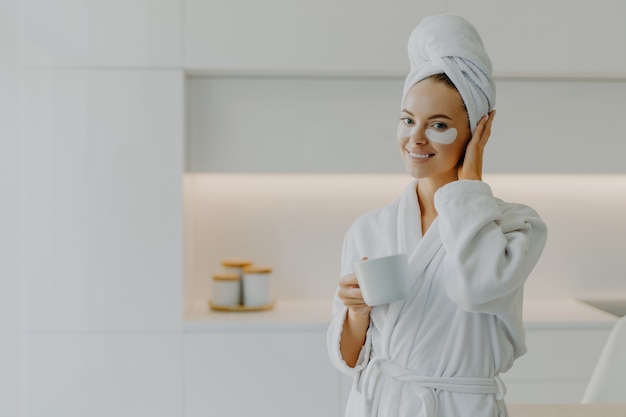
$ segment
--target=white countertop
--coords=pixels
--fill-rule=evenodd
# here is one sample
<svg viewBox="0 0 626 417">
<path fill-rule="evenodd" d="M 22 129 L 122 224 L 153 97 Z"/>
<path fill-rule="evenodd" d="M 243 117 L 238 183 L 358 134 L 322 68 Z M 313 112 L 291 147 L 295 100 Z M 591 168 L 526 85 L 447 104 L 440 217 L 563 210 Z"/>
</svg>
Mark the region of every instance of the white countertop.
<svg viewBox="0 0 626 417">
<path fill-rule="evenodd" d="M 615 404 L 610 405 L 596 404 L 518 404 L 508 406 L 510 417 L 626 417 L 626 404 L 619 405 Z"/>
<path fill-rule="evenodd" d="M 332 317 L 332 300 L 318 299 L 304 299 L 300 300 L 290 299 L 282 299 L 276 301 L 273 309 L 267 311 L 249 312 L 232 312 L 214 311 L 209 308 L 208 301 L 187 306 L 185 314 L 185 331 L 189 333 L 199 332 L 233 330 L 231 331 L 265 331 L 288 330 L 315 331 L 325 330 L 328 326 Z"/>
<path fill-rule="evenodd" d="M 218 331 L 231 331 L 235 332 L 246 331 L 325 331 L 331 319 L 331 310 L 332 300 L 328 299 L 296 300 L 286 299 L 277 301 L 273 309 L 268 311 L 252 312 L 223 312 L 210 310 L 207 302 L 188 305 L 185 314 L 185 323 L 184 327 L 186 333 L 200 333 Z M 618 317 L 571 298 L 527 298 L 524 305 L 524 321 L 527 329 L 600 328 L 612 328 Z"/>
</svg>

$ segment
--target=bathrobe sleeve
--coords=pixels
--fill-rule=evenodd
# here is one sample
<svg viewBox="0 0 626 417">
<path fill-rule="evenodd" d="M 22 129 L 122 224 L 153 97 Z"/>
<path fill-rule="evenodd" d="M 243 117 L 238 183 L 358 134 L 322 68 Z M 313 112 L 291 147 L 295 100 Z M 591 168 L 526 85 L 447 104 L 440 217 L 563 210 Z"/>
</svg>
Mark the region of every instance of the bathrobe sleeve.
<svg viewBox="0 0 626 417">
<path fill-rule="evenodd" d="M 369 361 L 371 349 L 371 341 L 372 325 L 371 320 L 366 335 L 366 339 L 360 353 L 356 364 L 354 368 L 348 366 L 341 354 L 340 347 L 341 334 L 343 329 L 343 325 L 346 318 L 348 309 L 335 293 L 333 301 L 333 318 L 327 332 L 327 345 L 331 363 L 340 371 L 351 376 L 357 376 Z M 348 232 L 344 240 L 342 255 L 341 276 L 343 276 L 354 272 L 354 263 L 360 259 L 353 243 L 353 227 Z"/>
<path fill-rule="evenodd" d="M 544 248 L 547 236 L 546 225 L 535 211 L 526 205 L 506 203 L 493 197 L 491 189 L 488 184 L 481 181 L 460 180 L 448 184 L 438 190 L 435 195 L 435 206 L 438 212 L 439 231 L 447 256 L 445 280 L 445 286 L 448 296 L 463 309 L 470 312 L 480 312 L 492 314 L 505 314 L 511 310 L 515 299 L 538 260 Z"/>
</svg>

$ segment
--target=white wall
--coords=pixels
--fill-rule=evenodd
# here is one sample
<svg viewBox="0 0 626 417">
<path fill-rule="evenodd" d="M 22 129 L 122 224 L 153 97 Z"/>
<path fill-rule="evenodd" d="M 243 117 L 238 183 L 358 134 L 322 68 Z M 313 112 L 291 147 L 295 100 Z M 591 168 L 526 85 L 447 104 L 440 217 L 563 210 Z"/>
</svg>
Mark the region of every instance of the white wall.
<svg viewBox="0 0 626 417">
<path fill-rule="evenodd" d="M 19 88 L 20 84 L 19 63 L 19 2 L 15 0 L 0 0 L 0 225 L 0 370 L 0 415 L 20 417 L 21 413 L 20 406 L 21 385 L 20 368 L 21 355 L 20 269 L 19 265 L 20 257 L 20 231 L 19 227 L 20 213 L 19 200 L 20 189 L 19 110 Z"/>
</svg>

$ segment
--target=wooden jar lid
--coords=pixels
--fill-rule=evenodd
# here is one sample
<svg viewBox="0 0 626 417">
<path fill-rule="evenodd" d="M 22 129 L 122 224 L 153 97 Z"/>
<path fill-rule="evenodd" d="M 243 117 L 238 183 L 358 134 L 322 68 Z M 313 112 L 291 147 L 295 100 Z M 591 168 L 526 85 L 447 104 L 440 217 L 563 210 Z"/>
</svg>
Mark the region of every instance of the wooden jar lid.
<svg viewBox="0 0 626 417">
<path fill-rule="evenodd" d="M 219 273 L 213 275 L 213 279 L 217 281 L 224 281 L 239 280 L 240 278 L 241 277 L 237 274 L 229 273 Z"/>
<path fill-rule="evenodd" d="M 268 267 L 258 266 L 248 266 L 244 267 L 243 272 L 246 274 L 261 274 L 270 273 L 272 272 L 272 268 Z"/>
<path fill-rule="evenodd" d="M 248 266 L 252 264 L 252 261 L 247 259 L 226 259 L 221 261 L 222 266 L 225 267 L 244 267 Z"/>
</svg>

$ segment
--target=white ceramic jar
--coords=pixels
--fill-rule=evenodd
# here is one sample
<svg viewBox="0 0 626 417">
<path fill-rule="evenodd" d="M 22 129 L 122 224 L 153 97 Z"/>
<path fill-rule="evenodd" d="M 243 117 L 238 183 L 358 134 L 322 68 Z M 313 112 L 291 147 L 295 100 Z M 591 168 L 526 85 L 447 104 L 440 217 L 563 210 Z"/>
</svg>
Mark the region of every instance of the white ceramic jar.
<svg viewBox="0 0 626 417">
<path fill-rule="evenodd" d="M 241 305 L 241 279 L 240 275 L 232 273 L 213 274 L 213 291 L 212 304 L 216 306 L 227 307 L 235 307 Z"/>
<path fill-rule="evenodd" d="M 243 280 L 243 268 L 252 265 L 252 261 L 248 259 L 236 258 L 231 259 L 223 259 L 221 262 L 224 271 L 228 273 L 237 274 Z M 243 287 L 244 286 L 240 285 L 239 305 L 243 304 Z"/>
<path fill-rule="evenodd" d="M 248 266 L 243 269 L 243 278 L 242 282 L 243 296 L 243 305 L 247 307 L 262 307 L 267 306 L 272 303 L 271 294 L 271 277 L 272 269 L 268 267 Z"/>
</svg>

